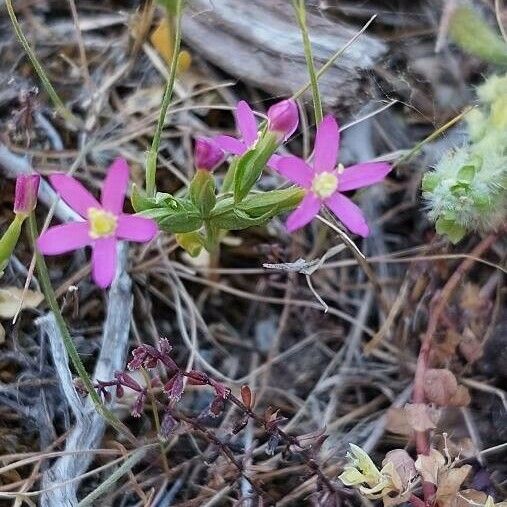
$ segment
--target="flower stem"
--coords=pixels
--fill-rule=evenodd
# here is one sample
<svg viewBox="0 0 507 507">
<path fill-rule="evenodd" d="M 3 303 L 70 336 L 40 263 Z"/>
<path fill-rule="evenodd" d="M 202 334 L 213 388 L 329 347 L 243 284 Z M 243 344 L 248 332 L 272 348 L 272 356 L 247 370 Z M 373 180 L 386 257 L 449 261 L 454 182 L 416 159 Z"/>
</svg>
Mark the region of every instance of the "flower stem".
<svg viewBox="0 0 507 507">
<path fill-rule="evenodd" d="M 153 197 L 156 192 L 156 172 L 158 153 L 160 145 L 162 132 L 164 125 L 166 115 L 172 96 L 177 68 L 181 37 L 181 22 L 182 0 L 175 0 L 174 5 L 174 11 L 175 25 L 173 47 L 174 48 L 168 77 L 163 95 L 160 113 L 155 132 L 147 159 L 146 167 L 145 180 L 146 190 L 148 197 Z M 172 12 L 167 11 L 167 15 L 172 17 Z"/>
<path fill-rule="evenodd" d="M 43 257 L 38 251 L 36 245 L 36 240 L 38 233 L 35 216 L 32 212 L 28 218 L 30 240 L 35 253 L 37 270 L 40 283 L 47 303 L 54 315 L 66 350 L 73 366 L 90 397 L 98 413 L 113 427 L 118 431 L 126 436 L 133 444 L 137 441 L 130 431 L 102 402 L 80 358 L 67 326 L 60 310 L 55 293 L 52 287 L 47 266 Z"/>
<path fill-rule="evenodd" d="M 313 100 L 315 119 L 317 124 L 321 123 L 323 116 L 322 105 L 318 85 L 317 77 L 313 59 L 311 43 L 306 22 L 306 17 L 305 0 L 293 0 L 293 6 L 300 29 L 302 37 L 306 62 L 309 74 Z"/>
<path fill-rule="evenodd" d="M 20 42 L 41 82 L 43 87 L 49 96 L 57 112 L 66 120 L 75 127 L 79 126 L 81 123 L 80 119 L 78 118 L 70 111 L 65 106 L 55 90 L 42 66 L 39 62 L 36 56 L 24 34 L 17 18 L 12 4 L 12 0 L 5 0 L 6 7 L 16 35 Z"/>
</svg>

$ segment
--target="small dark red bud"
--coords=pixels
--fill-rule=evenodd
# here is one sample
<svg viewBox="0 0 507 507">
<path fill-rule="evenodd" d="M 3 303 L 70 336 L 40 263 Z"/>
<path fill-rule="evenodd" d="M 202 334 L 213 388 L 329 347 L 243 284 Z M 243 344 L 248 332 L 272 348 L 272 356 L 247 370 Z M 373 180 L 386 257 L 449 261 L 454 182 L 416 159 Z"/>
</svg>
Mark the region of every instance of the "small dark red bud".
<svg viewBox="0 0 507 507">
<path fill-rule="evenodd" d="M 230 393 L 230 389 L 228 388 L 223 384 L 212 379 L 210 379 L 210 383 L 213 387 L 215 391 L 216 395 L 224 399 L 228 398 L 227 397 Z"/>
<path fill-rule="evenodd" d="M 180 373 L 175 374 L 164 386 L 164 392 L 166 393 L 170 400 L 174 400 L 176 401 L 180 400 L 184 390 L 184 386 L 183 377 Z"/>
<path fill-rule="evenodd" d="M 195 385 L 206 385 L 209 383 L 209 379 L 208 375 L 202 372 L 195 370 L 190 370 L 186 375 L 190 384 Z"/>
<path fill-rule="evenodd" d="M 140 384 L 131 377 L 131 376 L 124 372 L 116 372 L 114 375 L 117 380 L 123 385 L 133 390 L 138 392 L 142 391 L 142 388 Z"/>
</svg>

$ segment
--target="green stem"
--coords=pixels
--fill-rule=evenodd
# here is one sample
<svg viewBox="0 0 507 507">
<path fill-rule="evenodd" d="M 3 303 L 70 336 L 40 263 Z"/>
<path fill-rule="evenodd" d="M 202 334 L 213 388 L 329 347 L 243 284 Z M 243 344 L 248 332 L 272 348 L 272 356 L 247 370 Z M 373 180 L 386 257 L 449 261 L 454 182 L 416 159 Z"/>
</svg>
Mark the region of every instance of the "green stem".
<svg viewBox="0 0 507 507">
<path fill-rule="evenodd" d="M 146 192 L 149 197 L 153 197 L 156 192 L 156 173 L 158 153 L 166 115 L 172 96 L 174 85 L 180 48 L 181 34 L 181 22 L 182 0 L 176 0 L 174 4 L 175 29 L 174 33 L 173 54 L 170 69 L 163 96 L 160 113 L 155 132 L 147 159 L 145 176 Z M 172 12 L 168 11 L 167 15 L 172 17 Z"/>
<path fill-rule="evenodd" d="M 323 117 L 322 105 L 318 86 L 318 82 L 314 64 L 311 43 L 306 22 L 306 17 L 305 0 L 293 0 L 293 4 L 296 16 L 300 29 L 303 41 L 305 57 L 310 79 L 316 124 L 320 124 Z"/>
<path fill-rule="evenodd" d="M 81 121 L 67 109 L 53 87 L 42 66 L 39 62 L 36 56 L 24 34 L 19 23 L 12 5 L 12 0 L 5 0 L 6 7 L 12 23 L 15 33 L 34 68 L 44 88 L 48 94 L 57 112 L 66 120 L 71 124 L 76 127 L 80 125 Z"/>
<path fill-rule="evenodd" d="M 37 249 L 36 241 L 38 233 L 35 216 L 32 212 L 28 218 L 30 239 L 36 258 L 36 266 L 40 283 L 45 297 L 46 302 L 54 315 L 66 350 L 72 364 L 90 397 L 98 413 L 113 427 L 118 431 L 125 434 L 132 443 L 136 442 L 135 438 L 127 427 L 117 419 L 112 412 L 108 410 L 102 402 L 81 360 L 59 307 L 54 290 L 51 284 L 48 270 L 44 259 Z"/>
<path fill-rule="evenodd" d="M 319 70 L 316 74 L 317 81 L 335 62 L 366 30 L 375 19 L 378 16 L 375 14 L 368 20 L 358 33 L 357 33 L 341 48 L 329 58 L 326 62 Z M 292 96 L 293 99 L 297 99 L 307 91 L 313 84 L 309 81 L 301 88 L 295 92 Z"/>
</svg>

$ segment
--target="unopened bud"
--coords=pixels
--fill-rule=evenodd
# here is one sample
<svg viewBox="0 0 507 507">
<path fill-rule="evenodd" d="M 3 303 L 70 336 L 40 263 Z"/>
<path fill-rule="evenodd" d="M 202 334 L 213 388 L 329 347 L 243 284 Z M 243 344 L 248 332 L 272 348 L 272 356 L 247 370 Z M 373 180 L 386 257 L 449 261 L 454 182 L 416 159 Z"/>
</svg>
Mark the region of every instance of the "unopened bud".
<svg viewBox="0 0 507 507">
<path fill-rule="evenodd" d="M 37 201 L 37 197 L 40 180 L 40 176 L 36 173 L 31 175 L 26 175 L 18 176 L 16 183 L 14 207 L 14 213 L 26 215 L 30 214 L 35 208 Z"/>
<path fill-rule="evenodd" d="M 293 99 L 287 99 L 277 103 L 270 107 L 267 114 L 268 118 L 268 130 L 275 133 L 279 134 L 282 140 L 284 141 L 290 137 L 297 128 L 299 120 L 297 104 Z"/>
<path fill-rule="evenodd" d="M 211 139 L 203 137 L 198 137 L 195 142 L 194 153 L 194 159 L 196 168 L 201 170 L 212 171 L 222 163 L 225 157 L 224 151 Z"/>
</svg>

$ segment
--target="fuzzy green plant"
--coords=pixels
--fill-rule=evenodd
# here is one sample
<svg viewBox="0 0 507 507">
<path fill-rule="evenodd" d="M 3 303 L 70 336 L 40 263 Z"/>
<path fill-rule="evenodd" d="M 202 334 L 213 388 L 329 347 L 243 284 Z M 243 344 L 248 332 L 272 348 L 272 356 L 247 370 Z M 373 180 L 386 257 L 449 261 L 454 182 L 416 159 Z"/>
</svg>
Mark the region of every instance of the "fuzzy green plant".
<svg viewBox="0 0 507 507">
<path fill-rule="evenodd" d="M 429 218 L 435 222 L 437 232 L 446 236 L 454 243 L 458 242 L 469 232 L 475 231 L 484 232 L 497 229 L 505 220 L 507 208 L 507 75 L 501 76 L 492 76 L 478 88 L 479 107 L 471 111 L 466 117 L 470 140 L 469 145 L 453 148 L 443 157 L 433 170 L 425 175 L 422 182 L 423 196 L 427 202 Z"/>
</svg>

